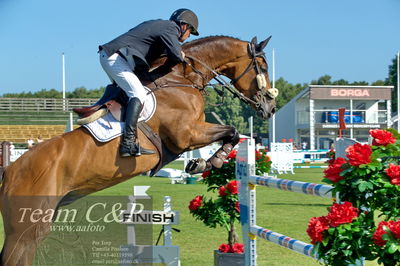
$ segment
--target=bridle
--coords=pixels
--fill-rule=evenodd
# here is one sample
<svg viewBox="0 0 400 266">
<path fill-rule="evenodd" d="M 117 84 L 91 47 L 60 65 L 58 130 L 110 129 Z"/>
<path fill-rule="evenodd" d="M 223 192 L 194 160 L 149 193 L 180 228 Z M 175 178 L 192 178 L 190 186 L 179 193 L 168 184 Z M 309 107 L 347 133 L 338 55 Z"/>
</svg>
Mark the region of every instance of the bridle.
<svg viewBox="0 0 400 266">
<path fill-rule="evenodd" d="M 184 57 L 190 59 L 199 63 L 208 70 L 214 75 L 213 79 L 215 79 L 222 87 L 226 89 L 243 102 L 247 104 L 253 104 L 257 109 L 261 109 L 269 100 L 275 99 L 278 94 L 278 89 L 272 88 L 265 90 L 267 84 L 264 73 L 261 69 L 256 59 L 259 57 L 263 58 L 267 63 L 264 51 L 257 51 L 255 43 L 251 42 L 249 44 L 249 53 L 251 57 L 251 61 L 242 73 L 237 77 L 229 82 L 225 81 L 222 77 L 222 73 L 219 73 L 217 70 L 213 69 L 199 59 L 187 55 Z M 252 98 L 246 96 L 235 88 L 234 84 L 238 82 L 243 76 L 249 72 L 253 67 L 256 72 L 257 76 L 256 77 L 259 90 Z M 204 74 L 197 69 L 187 60 L 184 61 L 192 68 L 194 72 L 198 74 L 205 80 Z M 207 84 L 206 86 L 214 87 L 215 89 L 215 84 Z"/>
</svg>

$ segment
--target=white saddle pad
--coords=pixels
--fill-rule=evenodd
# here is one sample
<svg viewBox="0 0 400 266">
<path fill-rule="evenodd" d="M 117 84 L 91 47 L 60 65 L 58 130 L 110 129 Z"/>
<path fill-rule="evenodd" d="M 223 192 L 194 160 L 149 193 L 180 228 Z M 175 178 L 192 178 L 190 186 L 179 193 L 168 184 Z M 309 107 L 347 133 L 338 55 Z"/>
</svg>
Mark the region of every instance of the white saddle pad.
<svg viewBox="0 0 400 266">
<path fill-rule="evenodd" d="M 119 121 L 108 111 L 107 114 L 100 118 L 90 123 L 83 125 L 83 127 L 87 128 L 94 138 L 100 142 L 107 142 L 117 137 L 121 136 L 124 128 L 124 122 Z M 144 107 L 140 115 L 138 122 L 143 121 L 147 121 L 154 115 L 156 108 L 156 98 L 153 92 L 145 86 L 145 88 L 148 92 L 148 93 L 144 102 Z"/>
</svg>

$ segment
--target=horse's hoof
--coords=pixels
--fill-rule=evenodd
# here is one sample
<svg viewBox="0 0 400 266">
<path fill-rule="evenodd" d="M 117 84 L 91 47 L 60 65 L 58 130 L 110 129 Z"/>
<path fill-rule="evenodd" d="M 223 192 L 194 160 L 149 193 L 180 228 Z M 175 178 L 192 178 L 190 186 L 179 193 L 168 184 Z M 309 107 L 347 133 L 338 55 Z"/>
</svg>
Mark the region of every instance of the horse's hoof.
<svg viewBox="0 0 400 266">
<path fill-rule="evenodd" d="M 197 174 L 206 171 L 207 165 L 207 161 L 201 158 L 197 158 L 199 159 L 193 159 L 189 161 L 185 168 L 185 172 L 191 174 Z"/>
</svg>

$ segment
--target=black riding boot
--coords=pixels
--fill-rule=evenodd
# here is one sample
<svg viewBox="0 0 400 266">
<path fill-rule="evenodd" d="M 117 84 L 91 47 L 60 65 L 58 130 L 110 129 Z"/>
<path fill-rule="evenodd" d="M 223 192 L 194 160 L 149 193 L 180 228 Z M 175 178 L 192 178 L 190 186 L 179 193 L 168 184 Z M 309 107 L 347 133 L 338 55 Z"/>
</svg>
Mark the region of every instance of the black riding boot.
<svg viewBox="0 0 400 266">
<path fill-rule="evenodd" d="M 123 134 L 123 139 L 120 145 L 119 150 L 120 157 L 138 156 L 148 154 L 154 154 L 154 151 L 145 149 L 140 147 L 137 137 L 137 123 L 140 113 L 142 109 L 142 104 L 138 98 L 134 97 L 134 98 L 129 99 L 126 109 L 125 127 Z"/>
</svg>

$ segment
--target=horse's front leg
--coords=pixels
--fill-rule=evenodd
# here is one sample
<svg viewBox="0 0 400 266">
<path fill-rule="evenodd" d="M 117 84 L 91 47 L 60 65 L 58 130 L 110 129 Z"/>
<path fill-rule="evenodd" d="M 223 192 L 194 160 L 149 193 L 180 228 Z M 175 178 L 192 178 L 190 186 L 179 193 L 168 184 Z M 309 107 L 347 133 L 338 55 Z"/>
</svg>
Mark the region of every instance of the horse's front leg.
<svg viewBox="0 0 400 266">
<path fill-rule="evenodd" d="M 212 128 L 205 131 L 203 131 L 203 137 L 209 138 L 209 142 L 204 145 L 210 144 L 216 141 L 223 141 L 223 145 L 210 157 L 207 161 L 201 158 L 194 159 L 190 160 L 185 169 L 186 172 L 192 174 L 201 173 L 208 170 L 212 170 L 212 167 L 218 168 L 222 167 L 223 163 L 236 144 L 238 143 L 240 139 L 239 134 L 235 127 L 229 126 L 214 125 Z M 197 139 L 200 140 L 201 138 Z"/>
</svg>

